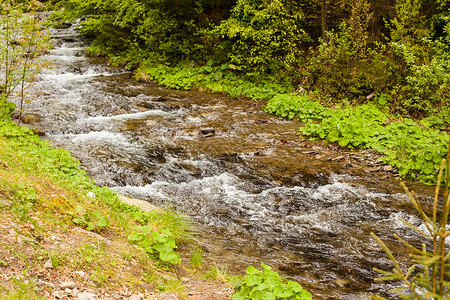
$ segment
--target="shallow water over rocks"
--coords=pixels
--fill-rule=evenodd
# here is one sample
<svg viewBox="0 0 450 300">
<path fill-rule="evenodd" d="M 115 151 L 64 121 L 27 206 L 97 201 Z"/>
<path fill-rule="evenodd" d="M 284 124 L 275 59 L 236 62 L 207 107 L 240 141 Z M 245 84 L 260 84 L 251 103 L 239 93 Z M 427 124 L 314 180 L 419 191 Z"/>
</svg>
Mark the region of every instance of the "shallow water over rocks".
<svg viewBox="0 0 450 300">
<path fill-rule="evenodd" d="M 330 150 L 327 146 L 314 145 L 298 138 L 297 131 L 299 123 L 278 119 L 263 112 L 260 103 L 249 100 L 233 100 L 224 96 L 192 91 L 177 91 L 134 81 L 131 73 L 109 67 L 102 59 L 88 58 L 83 55 L 86 44 L 71 28 L 55 31 L 55 47 L 46 58 L 54 62 L 54 68 L 43 73 L 35 89 L 40 93 L 26 110 L 41 117 L 39 122 L 32 125 L 46 132 L 45 138 L 51 140 L 54 145 L 68 150 L 81 161 L 83 166 L 99 185 L 106 185 L 123 194 L 146 200 L 158 206 L 173 207 L 188 215 L 198 226 L 198 236 L 207 256 L 216 262 L 226 264 L 233 270 L 243 270 L 250 264 L 257 266 L 263 261 L 298 281 L 318 299 L 364 299 L 373 293 L 385 294 L 392 286 L 372 281 L 377 276 L 372 267 L 391 269 L 390 263 L 369 234 L 373 230 L 398 252 L 403 249 L 391 238 L 394 232 L 412 237 L 399 220 L 399 216 L 419 224 L 393 175 L 366 171 L 374 159 L 370 151 L 356 156 L 351 153 Z M 417 185 L 421 194 L 427 195 L 431 190 Z"/>
</svg>

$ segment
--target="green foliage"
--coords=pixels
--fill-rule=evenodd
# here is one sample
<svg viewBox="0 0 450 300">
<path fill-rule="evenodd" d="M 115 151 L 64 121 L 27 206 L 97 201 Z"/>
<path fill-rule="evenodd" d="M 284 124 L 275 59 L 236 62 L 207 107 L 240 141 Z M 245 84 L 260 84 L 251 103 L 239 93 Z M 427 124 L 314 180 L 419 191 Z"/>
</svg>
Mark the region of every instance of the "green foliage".
<svg viewBox="0 0 450 300">
<path fill-rule="evenodd" d="M 450 296 L 448 276 L 448 267 L 450 256 L 447 246 L 446 239 L 450 233 L 448 230 L 448 218 L 450 210 L 449 183 L 450 163 L 444 159 L 440 165 L 440 171 L 438 177 L 432 212 L 430 216 L 423 210 L 422 205 L 415 194 L 410 192 L 406 186 L 402 183 L 404 189 L 414 207 L 418 212 L 423 222 L 424 228 L 420 228 L 403 219 L 399 219 L 420 237 L 422 243 L 416 243 L 421 246 L 416 246 L 397 235 L 393 235 L 411 251 L 410 259 L 406 262 L 402 261 L 402 263 L 408 264 L 407 269 L 398 262 L 388 247 L 373 233 L 370 234 L 380 245 L 393 263 L 394 267 L 392 271 L 384 271 L 376 268 L 374 269 L 385 277 L 374 279 L 380 281 L 392 280 L 399 281 L 402 285 L 390 292 L 398 294 L 403 299 L 446 299 Z M 440 199 L 440 184 L 444 178 L 446 183 L 444 187 L 443 198 Z M 446 175 L 443 176 L 444 167 L 446 167 Z M 378 296 L 377 299 L 385 299 Z"/>
<path fill-rule="evenodd" d="M 448 106 L 448 94 L 450 83 L 450 76 L 448 71 L 450 60 L 448 49 L 446 43 L 450 27 L 448 27 L 446 19 L 442 13 L 448 13 L 445 8 L 440 9 L 435 6 L 434 17 L 430 18 L 430 13 L 423 13 L 427 6 L 420 1 L 414 0 L 401 0 L 396 3 L 396 18 L 391 19 L 387 27 L 390 31 L 390 39 L 387 44 L 389 54 L 386 58 L 388 62 L 387 69 L 390 74 L 386 86 L 390 94 L 391 111 L 410 115 L 414 117 L 421 117 L 429 114 L 437 107 Z M 439 29 L 436 33 L 437 23 L 441 24 Z"/>
<path fill-rule="evenodd" d="M 369 149 L 374 149 L 383 154 L 383 161 L 397 168 L 402 178 L 417 179 L 425 183 L 435 182 L 440 161 L 445 158 L 448 141 L 448 134 L 432 127 L 424 127 L 409 119 L 393 122 L 389 120 L 392 116 L 387 115 L 374 105 L 364 105 L 342 109 L 338 106 L 334 109 L 325 108 L 319 103 L 312 100 L 307 96 L 285 95 L 280 94 L 269 100 L 264 109 L 270 113 L 291 119 L 295 118 L 308 124 L 299 129 L 301 133 L 310 137 L 323 139 L 331 143 L 336 143 L 343 147 Z M 434 124 L 431 120 L 428 124 Z"/>
<path fill-rule="evenodd" d="M 111 56 L 118 56 L 125 57 L 138 66 L 143 59 L 179 61 L 183 59 L 190 59 L 199 60 L 205 58 L 206 39 L 204 34 L 207 30 L 210 22 L 202 16 L 205 10 L 209 10 L 213 4 L 207 1 L 184 1 L 158 0 L 145 1 L 141 0 L 115 0 L 109 1 L 93 0 L 89 1 L 77 0 L 69 0 L 65 2 L 65 17 L 73 19 L 88 16 L 90 17 L 82 24 L 81 33 L 95 37 L 95 47 L 96 52 L 106 53 Z"/>
<path fill-rule="evenodd" d="M 181 263 L 181 260 L 179 254 L 173 251 L 177 247 L 174 239 L 170 230 L 163 228 L 157 230 L 150 225 L 146 225 L 144 226 L 138 226 L 134 228 L 135 231 L 131 233 L 128 237 L 129 240 L 144 248 L 148 253 L 153 254 L 157 254 L 160 260 L 167 262 L 171 264 L 177 264 Z"/>
<path fill-rule="evenodd" d="M 8 102 L 12 96 L 18 96 L 19 102 L 19 112 L 22 113 L 26 104 L 30 99 L 26 92 L 27 88 L 35 82 L 36 76 L 40 70 L 49 64 L 39 59 L 39 55 L 48 49 L 48 34 L 42 30 L 39 18 L 35 13 L 35 6 L 37 2 L 31 1 L 30 6 L 20 5 L 12 1 L 3 1 L 0 7 L 0 48 L 0 119 L 9 118 L 10 111 L 15 107 Z"/>
<path fill-rule="evenodd" d="M 74 219 L 72 221 L 76 224 L 86 228 L 86 230 L 99 232 L 103 230 L 102 229 L 106 228 L 108 224 L 108 220 L 104 217 L 100 211 L 94 210 L 88 210 L 81 215 L 81 217 L 77 218 L 72 218 Z M 81 213 L 83 209 L 82 207 L 78 206 L 76 209 L 78 213 Z"/>
<path fill-rule="evenodd" d="M 323 119 L 326 109 L 318 102 L 311 100 L 309 96 L 305 95 L 302 96 L 286 94 L 279 94 L 269 100 L 266 106 L 263 107 L 264 110 L 279 117 L 291 119 L 296 118 L 302 122 L 315 121 L 319 121 Z"/>
<path fill-rule="evenodd" d="M 19 219 L 22 220 L 29 218 L 28 213 L 33 207 L 37 199 L 36 191 L 33 187 L 22 184 L 17 184 L 12 187 L 12 194 L 11 199 L 13 203 L 12 209 Z"/>
<path fill-rule="evenodd" d="M 10 146 L 14 148 L 18 156 L 25 154 L 33 154 L 33 157 L 23 162 L 25 169 L 39 167 L 50 172 L 56 176 L 66 175 L 71 176 L 85 175 L 85 171 L 78 168 L 80 164 L 79 161 L 73 158 L 68 151 L 61 149 L 52 149 L 48 147 L 48 141 L 42 140 L 27 127 L 20 127 L 9 121 L 0 122 L 0 136 L 3 137 L 8 138 L 10 142 Z"/>
<path fill-rule="evenodd" d="M 195 268 L 199 268 L 202 265 L 203 261 L 203 251 L 201 247 L 196 247 L 196 248 L 191 250 L 191 266 Z"/>
<path fill-rule="evenodd" d="M 284 280 L 279 274 L 271 269 L 271 267 L 262 263 L 261 265 L 263 269 L 259 270 L 250 265 L 246 271 L 247 275 L 243 279 L 243 280 L 236 285 L 236 292 L 233 296 L 233 300 L 256 299 L 264 299 L 268 300 L 283 299 L 312 299 L 311 294 L 300 286 L 297 282 Z"/>
<path fill-rule="evenodd" d="M 337 142 L 341 146 L 365 148 L 370 148 L 374 141 L 379 136 L 384 124 L 386 120 L 386 116 L 374 106 L 363 105 L 354 108 L 327 110 L 321 123 L 316 123 L 308 122 L 304 128 L 300 129 L 303 134 L 320 138 L 325 139 L 330 142 Z"/>
<path fill-rule="evenodd" d="M 14 190 L 14 200 L 18 201 L 20 203 L 27 203 L 29 202 L 34 203 L 36 200 L 36 192 L 34 188 L 32 187 L 21 184 L 18 184 Z"/>
<path fill-rule="evenodd" d="M 42 300 L 46 297 L 39 295 L 39 288 L 36 283 L 36 280 L 26 281 L 21 278 L 11 277 L 10 282 L 13 286 L 13 291 L 12 291 L 5 295 L 4 294 L 0 294 L 1 299 L 30 300 Z"/>
<path fill-rule="evenodd" d="M 280 93 L 285 93 L 293 89 L 289 84 L 281 82 L 270 77 L 260 79 L 257 83 L 253 80 L 247 77 L 237 77 L 232 71 L 237 67 L 231 64 L 224 64 L 219 66 L 215 66 L 211 59 L 206 66 L 196 67 L 185 64 L 179 64 L 173 67 L 162 64 L 154 64 L 149 61 L 136 70 L 136 77 L 140 80 L 148 81 L 153 80 L 160 84 L 169 88 L 182 89 L 188 89 L 197 88 L 206 89 L 213 92 L 227 93 L 232 97 L 237 97 L 244 96 L 258 100 L 269 99 Z"/>
<path fill-rule="evenodd" d="M 231 42 L 231 48 L 228 55 L 232 63 L 240 67 L 249 75 L 274 74 L 283 74 L 286 72 L 291 72 L 301 63 L 302 55 L 301 44 L 307 40 L 307 35 L 302 27 L 303 15 L 301 8 L 292 2 L 279 0 L 274 1 L 260 0 L 256 1 L 246 0 L 238 0 L 236 4 L 231 11 L 231 16 L 220 24 L 216 29 L 217 34 L 228 38 Z"/>
<path fill-rule="evenodd" d="M 386 46 L 377 42 L 369 42 L 368 28 L 373 14 L 370 10 L 370 4 L 364 0 L 350 0 L 352 6 L 350 18 L 342 22 L 337 31 L 332 30 L 326 33 L 327 40 L 322 42 L 310 55 L 303 71 L 305 76 L 304 88 L 314 92 L 324 99 L 332 97 L 331 101 L 337 102 L 341 99 L 347 98 L 356 101 L 362 101 L 372 93 L 381 93 L 389 79 L 386 70 L 388 63 L 384 56 Z"/>
<path fill-rule="evenodd" d="M 435 182 L 440 161 L 445 158 L 448 141 L 448 135 L 444 132 L 430 128 L 424 128 L 410 120 L 387 123 L 387 116 L 374 106 L 370 105 L 363 105 L 359 107 L 336 110 L 327 110 L 321 123 L 308 122 L 305 127 L 300 129 L 303 134 L 313 137 L 324 139 L 330 142 L 336 142 L 341 146 L 353 148 L 372 148 L 385 155 L 383 161 L 398 168 L 399 174 L 404 178 L 417 179 L 425 183 Z"/>
<path fill-rule="evenodd" d="M 162 261 L 172 264 L 177 264 L 181 263 L 180 256 L 173 250 L 177 248 L 176 242 L 186 240 L 190 238 L 189 225 L 188 221 L 178 214 L 169 210 L 163 212 L 155 211 L 144 212 L 138 211 L 132 212 L 133 219 L 142 226 L 133 227 L 133 232 L 127 237 L 130 241 L 142 247 L 150 254 L 155 255 Z"/>
</svg>

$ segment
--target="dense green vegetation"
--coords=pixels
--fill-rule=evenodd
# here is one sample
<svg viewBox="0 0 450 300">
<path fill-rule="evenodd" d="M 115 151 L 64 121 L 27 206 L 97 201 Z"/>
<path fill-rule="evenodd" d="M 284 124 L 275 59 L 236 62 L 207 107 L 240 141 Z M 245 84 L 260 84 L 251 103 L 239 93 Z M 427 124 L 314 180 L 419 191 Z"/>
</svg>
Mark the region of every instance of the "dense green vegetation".
<svg viewBox="0 0 450 300">
<path fill-rule="evenodd" d="M 163 261 L 175 264 L 181 261 L 168 258 L 164 255 L 173 255 L 176 240 L 181 241 L 189 237 L 188 222 L 178 215 L 170 212 L 142 212 L 136 207 L 120 202 L 115 192 L 107 188 L 101 188 L 93 184 L 84 170 L 79 169 L 79 162 L 72 157 L 68 151 L 61 149 L 53 149 L 49 146 L 48 141 L 42 140 L 26 127 L 20 127 L 10 121 L 3 121 L 0 125 L 0 136 L 2 140 L 2 155 L 4 164 L 16 167 L 25 174 L 31 173 L 42 174 L 57 184 L 76 193 L 85 200 L 77 203 L 68 203 L 62 218 L 69 222 L 95 232 L 103 232 L 118 222 L 124 222 L 121 226 L 128 224 L 135 224 L 135 227 L 126 226 L 131 241 L 135 241 L 135 237 L 142 234 L 141 225 L 145 225 L 147 234 L 158 235 L 155 243 L 142 245 L 150 254 L 154 254 Z M 24 184 L 11 185 L 5 180 L 2 191 L 10 195 L 10 200 L 19 199 L 14 204 L 13 209 L 19 218 L 24 219 L 30 218 L 28 214 L 46 204 L 41 203 L 34 187 Z"/>
<path fill-rule="evenodd" d="M 343 147 L 369 149 L 374 149 L 385 155 L 383 161 L 397 168 L 401 176 L 411 179 L 417 179 L 426 183 L 434 183 L 441 160 L 447 157 L 447 150 L 449 135 L 442 131 L 427 126 L 429 119 L 424 119 L 420 124 L 408 119 L 390 120 L 392 116 L 381 111 L 376 105 L 366 104 L 354 107 L 349 106 L 345 108 L 337 107 L 333 109 L 324 107 L 320 103 L 313 101 L 307 96 L 285 95 L 276 96 L 270 100 L 265 108 L 268 112 L 273 113 L 281 117 L 295 118 L 308 123 L 300 129 L 301 133 L 310 137 L 324 139 L 331 143 L 336 143 Z"/>
</svg>

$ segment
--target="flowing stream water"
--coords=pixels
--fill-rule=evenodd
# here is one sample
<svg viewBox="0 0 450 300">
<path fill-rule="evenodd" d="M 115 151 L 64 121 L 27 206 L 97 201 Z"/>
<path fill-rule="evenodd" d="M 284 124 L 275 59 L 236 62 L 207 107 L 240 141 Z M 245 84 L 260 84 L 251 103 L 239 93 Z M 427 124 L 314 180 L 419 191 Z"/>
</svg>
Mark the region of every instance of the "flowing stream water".
<svg viewBox="0 0 450 300">
<path fill-rule="evenodd" d="M 34 91 L 38 95 L 27 108 L 27 112 L 41 116 L 41 121 L 31 126 L 41 128 L 56 147 L 68 149 L 79 160 L 97 184 L 109 186 L 120 193 L 149 201 L 157 206 L 177 208 L 197 224 L 197 235 L 207 257 L 242 273 L 250 263 L 257 267 L 263 262 L 299 282 L 313 293 L 315 299 L 365 299 L 373 293 L 385 294 L 393 286 L 372 281 L 377 275 L 371 268 L 391 269 L 389 262 L 369 234 L 371 230 L 380 235 L 397 253 L 403 250 L 391 237 L 394 232 L 412 237 L 399 220 L 400 216 L 418 225 L 418 221 L 395 180 L 378 173 L 367 173 L 363 170 L 346 168 L 345 161 L 325 159 L 330 152 L 304 148 L 296 133 L 299 123 L 276 118 L 263 112 L 260 103 L 248 100 L 233 100 L 224 96 L 192 91 L 177 91 L 135 81 L 130 73 L 109 67 L 103 59 L 86 58 L 83 53 L 87 43 L 72 28 L 52 31 L 55 47 L 45 58 L 54 62 L 53 68 L 42 73 Z M 214 128 L 215 134 L 203 135 L 201 129 Z M 430 192 L 424 188 L 422 194 Z"/>
</svg>

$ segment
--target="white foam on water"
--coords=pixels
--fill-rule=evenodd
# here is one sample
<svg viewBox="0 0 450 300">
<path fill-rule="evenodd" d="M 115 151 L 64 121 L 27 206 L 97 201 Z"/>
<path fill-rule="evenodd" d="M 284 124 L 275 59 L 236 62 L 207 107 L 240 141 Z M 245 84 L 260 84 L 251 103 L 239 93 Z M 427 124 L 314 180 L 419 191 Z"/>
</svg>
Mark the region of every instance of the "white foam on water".
<svg viewBox="0 0 450 300">
<path fill-rule="evenodd" d="M 322 232 L 326 232 L 331 233 L 335 232 L 335 228 L 331 225 L 330 218 L 330 214 L 323 211 L 312 211 L 305 214 L 299 215 L 295 215 L 287 216 L 286 219 L 288 221 L 292 224 L 296 224 L 292 227 L 296 232 L 300 233 L 314 229 L 318 229 Z M 294 226 L 299 224 L 303 226 Z"/>
<path fill-rule="evenodd" d="M 85 50 L 87 48 L 85 47 L 58 47 L 58 48 L 51 50 L 50 53 L 53 56 L 73 56 L 74 54 L 74 52 L 80 52 Z"/>
<path fill-rule="evenodd" d="M 66 62 L 82 61 L 86 60 L 86 57 L 82 56 L 64 55 L 48 55 L 45 57 L 54 62 L 57 61 L 62 61 L 68 63 Z"/>
<path fill-rule="evenodd" d="M 99 116 L 80 119 L 79 120 L 80 123 L 99 122 L 115 121 L 138 120 L 144 120 L 151 116 L 165 116 L 171 114 L 171 113 L 160 110 L 156 109 L 158 110 L 150 110 L 143 112 L 134 113 L 126 114 L 122 114 L 111 116 Z"/>
<path fill-rule="evenodd" d="M 127 149 L 135 151 L 138 145 L 129 142 L 127 138 L 123 134 L 104 131 L 94 131 L 89 133 L 77 134 L 62 134 L 50 135 L 51 139 L 61 142 L 68 141 L 81 146 L 87 144 L 103 145 L 107 145 L 112 146 L 118 148 Z"/>
<path fill-rule="evenodd" d="M 344 197 L 343 192 L 347 192 L 356 193 L 355 189 L 350 185 L 348 184 L 337 181 L 335 182 L 327 185 L 321 186 L 311 194 L 311 198 L 316 200 L 323 199 L 341 200 Z"/>
<path fill-rule="evenodd" d="M 103 75 L 105 75 L 101 73 L 97 73 L 90 69 L 86 73 L 82 74 L 69 73 L 57 74 L 53 73 L 49 74 L 43 74 L 42 73 L 41 78 L 46 81 L 60 82 L 79 81 L 80 81 L 92 78 Z"/>
<path fill-rule="evenodd" d="M 301 187 L 277 187 L 268 189 L 258 193 L 252 193 L 244 190 L 239 187 L 242 183 L 238 177 L 232 174 L 226 172 L 219 175 L 206 177 L 187 182 L 177 183 L 171 183 L 159 181 L 143 186 L 134 186 L 116 187 L 114 189 L 122 193 L 129 193 L 138 197 L 147 198 L 169 199 L 175 203 L 180 202 L 187 201 L 192 205 L 198 205 L 187 198 L 193 198 L 203 203 L 199 205 L 202 205 L 208 206 L 207 201 L 215 205 L 219 204 L 244 213 L 249 216 L 248 220 L 253 221 L 261 221 L 268 222 L 272 219 L 280 219 L 289 220 L 295 224 L 308 224 L 314 228 L 321 228 L 319 229 L 326 232 L 334 230 L 329 223 L 329 217 L 336 212 L 336 207 L 340 205 L 338 197 L 328 192 L 331 188 L 337 190 L 343 186 L 348 190 L 352 190 L 350 186 L 340 183 L 334 183 L 324 187 L 319 188 L 319 190 Z M 329 202 L 336 202 L 336 205 L 330 209 L 324 208 L 311 212 L 302 212 L 296 215 L 286 216 L 276 210 L 277 205 L 273 202 L 281 197 L 285 198 L 286 196 L 295 198 L 295 196 L 307 198 L 314 200 L 320 198 Z M 345 203 L 341 205 L 345 207 Z M 278 224 L 282 226 L 285 224 Z"/>
<path fill-rule="evenodd" d="M 198 125 L 205 123 L 204 122 L 203 118 L 197 117 L 189 117 L 186 119 L 189 123 L 193 124 Z"/>
<path fill-rule="evenodd" d="M 151 184 L 148 184 L 144 186 L 132 186 L 128 185 L 123 187 L 110 187 L 119 193 L 124 194 L 128 194 L 137 195 L 143 198 L 149 197 L 159 199 L 164 201 L 168 199 L 168 194 L 161 191 L 166 187 L 170 185 L 169 183 L 161 181 L 156 181 Z"/>
</svg>

